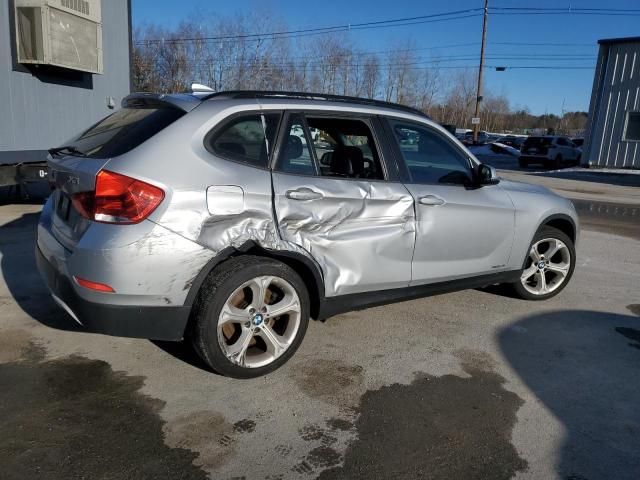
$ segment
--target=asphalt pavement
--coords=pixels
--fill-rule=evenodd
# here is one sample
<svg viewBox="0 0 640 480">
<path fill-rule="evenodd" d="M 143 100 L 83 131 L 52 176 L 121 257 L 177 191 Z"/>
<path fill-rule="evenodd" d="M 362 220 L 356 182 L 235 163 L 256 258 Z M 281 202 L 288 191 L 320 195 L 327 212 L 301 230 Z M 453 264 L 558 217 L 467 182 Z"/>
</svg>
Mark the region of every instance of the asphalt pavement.
<svg viewBox="0 0 640 480">
<path fill-rule="evenodd" d="M 610 189 L 612 194 L 591 194 L 576 201 L 583 226 L 574 278 L 562 294 L 546 302 L 528 302 L 511 298 L 497 289 L 469 290 L 343 314 L 323 322 L 312 322 L 300 350 L 283 368 L 263 378 L 244 382 L 209 373 L 185 345 L 84 334 L 51 300 L 34 267 L 34 238 L 40 204 L 0 205 L 0 477 L 4 479 L 122 479 L 301 479 L 417 479 L 640 479 L 640 225 L 635 187 L 589 181 L 590 187 Z M 528 175 L 534 182 L 574 181 L 535 175 Z"/>
</svg>

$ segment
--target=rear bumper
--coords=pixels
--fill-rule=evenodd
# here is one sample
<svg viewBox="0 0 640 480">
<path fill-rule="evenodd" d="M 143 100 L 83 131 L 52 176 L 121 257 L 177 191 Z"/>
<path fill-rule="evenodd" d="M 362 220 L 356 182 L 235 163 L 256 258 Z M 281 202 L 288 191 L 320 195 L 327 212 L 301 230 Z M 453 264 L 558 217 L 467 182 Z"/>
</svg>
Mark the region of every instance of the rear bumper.
<svg viewBox="0 0 640 480">
<path fill-rule="evenodd" d="M 71 279 L 58 270 L 42 253 L 40 248 L 36 246 L 36 261 L 39 270 L 54 298 L 86 332 L 98 333 L 116 336 L 153 339 L 158 340 L 179 340 L 183 337 L 190 311 L 190 306 L 168 306 L 164 307 L 148 306 L 131 306 L 113 305 L 88 301 L 80 296 L 75 290 Z"/>
</svg>

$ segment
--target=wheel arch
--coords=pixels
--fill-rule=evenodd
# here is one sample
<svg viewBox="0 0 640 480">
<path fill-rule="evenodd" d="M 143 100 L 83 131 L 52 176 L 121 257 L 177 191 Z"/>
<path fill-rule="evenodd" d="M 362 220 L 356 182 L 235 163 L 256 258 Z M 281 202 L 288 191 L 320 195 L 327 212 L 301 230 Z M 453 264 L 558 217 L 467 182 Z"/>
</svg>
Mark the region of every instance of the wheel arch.
<svg viewBox="0 0 640 480">
<path fill-rule="evenodd" d="M 226 261 L 232 258 L 244 255 L 259 256 L 278 260 L 292 268 L 300 276 L 308 290 L 310 305 L 310 317 L 319 318 L 320 306 L 324 299 L 324 281 L 320 268 L 314 261 L 300 253 L 288 251 L 267 250 L 253 241 L 249 241 L 238 247 L 228 247 L 224 249 L 204 266 L 191 283 L 185 302 L 185 306 L 192 307 L 207 276 Z"/>
<path fill-rule="evenodd" d="M 545 218 L 540 224 L 537 228 L 536 233 L 543 227 L 547 226 L 555 228 L 561 231 L 567 235 L 575 245 L 576 241 L 577 228 L 573 219 L 569 215 L 563 214 L 555 214 Z"/>
</svg>

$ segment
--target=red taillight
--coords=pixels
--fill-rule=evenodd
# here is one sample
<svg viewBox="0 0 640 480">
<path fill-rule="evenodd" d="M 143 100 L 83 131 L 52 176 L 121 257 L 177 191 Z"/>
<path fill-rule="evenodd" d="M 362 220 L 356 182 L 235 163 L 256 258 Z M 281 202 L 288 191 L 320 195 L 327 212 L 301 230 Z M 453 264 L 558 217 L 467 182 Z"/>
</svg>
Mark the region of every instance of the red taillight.
<svg viewBox="0 0 640 480">
<path fill-rule="evenodd" d="M 82 192 L 74 195 L 72 201 L 77 211 L 83 216 L 99 222 L 128 224 L 137 223 L 149 216 L 162 201 L 164 197 L 164 191 L 157 187 L 124 175 L 102 169 L 97 175 L 95 192 Z"/>
<path fill-rule="evenodd" d="M 91 281 L 74 276 L 75 281 L 81 286 L 85 288 L 101 292 L 115 293 L 114 289 L 108 285 L 101 283 Z"/>
</svg>

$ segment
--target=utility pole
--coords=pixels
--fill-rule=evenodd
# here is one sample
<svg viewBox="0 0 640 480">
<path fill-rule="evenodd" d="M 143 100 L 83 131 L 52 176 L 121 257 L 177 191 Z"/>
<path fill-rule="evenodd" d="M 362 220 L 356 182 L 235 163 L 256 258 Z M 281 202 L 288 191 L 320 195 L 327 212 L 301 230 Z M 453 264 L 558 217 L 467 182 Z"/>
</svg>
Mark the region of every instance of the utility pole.
<svg viewBox="0 0 640 480">
<path fill-rule="evenodd" d="M 483 26 L 481 47 L 480 62 L 478 74 L 477 93 L 474 120 L 475 121 L 474 126 L 473 140 L 474 144 L 477 144 L 480 127 L 479 121 L 480 111 L 480 105 L 483 99 L 482 94 L 483 70 L 484 66 L 485 52 L 486 35 L 488 15 L 488 0 L 485 0 L 483 20 Z"/>
</svg>

